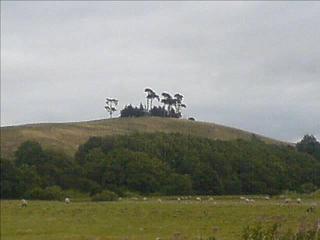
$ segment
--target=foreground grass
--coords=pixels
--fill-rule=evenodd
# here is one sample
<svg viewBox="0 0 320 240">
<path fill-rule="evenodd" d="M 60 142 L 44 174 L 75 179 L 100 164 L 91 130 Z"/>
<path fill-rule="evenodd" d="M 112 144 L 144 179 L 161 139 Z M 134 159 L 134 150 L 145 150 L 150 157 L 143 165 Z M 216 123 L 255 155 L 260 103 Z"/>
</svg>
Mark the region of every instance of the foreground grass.
<svg viewBox="0 0 320 240">
<path fill-rule="evenodd" d="M 235 198 L 219 198 L 214 202 L 206 201 L 198 202 L 189 200 L 185 201 L 166 200 L 159 203 L 155 198 L 144 201 L 123 200 L 118 202 L 103 202 L 99 203 L 89 202 L 72 202 L 69 206 L 61 202 L 47 201 L 30 201 L 27 208 L 20 208 L 20 201 L 1 201 L 1 240 L 17 239 L 26 240 L 48 239 L 89 240 L 124 239 L 171 239 L 177 233 L 190 239 L 204 239 L 214 235 L 223 240 L 239 239 L 243 228 L 258 221 L 269 221 L 275 219 L 285 220 L 287 226 L 294 229 L 298 227 L 298 222 L 304 219 L 314 220 L 320 217 L 319 208 L 315 213 L 307 214 L 306 209 L 311 205 L 315 203 L 319 205 L 319 201 L 312 199 L 304 201 L 303 204 L 294 204 L 286 205 L 280 204 L 280 200 L 258 200 L 253 204 L 247 204 Z"/>
</svg>

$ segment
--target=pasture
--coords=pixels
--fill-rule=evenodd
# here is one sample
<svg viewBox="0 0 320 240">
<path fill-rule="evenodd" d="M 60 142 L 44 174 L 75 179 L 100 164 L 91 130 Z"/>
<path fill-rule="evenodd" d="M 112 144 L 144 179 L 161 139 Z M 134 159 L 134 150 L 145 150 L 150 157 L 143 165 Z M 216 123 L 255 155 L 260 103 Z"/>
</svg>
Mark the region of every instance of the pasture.
<svg viewBox="0 0 320 240">
<path fill-rule="evenodd" d="M 130 134 L 138 132 L 143 133 L 153 133 L 157 132 L 170 133 L 178 133 L 211 139 L 230 140 L 241 139 L 250 140 L 252 137 L 252 133 L 237 129 L 212 123 L 185 120 L 181 119 L 175 119 L 155 117 L 141 117 L 139 118 L 121 118 L 107 119 L 83 122 L 65 123 L 47 123 L 5 127 L 1 127 L 1 156 L 7 158 L 14 158 L 14 152 L 22 142 L 29 140 L 39 141 L 45 149 L 53 149 L 62 151 L 71 156 L 77 151 L 79 145 L 84 143 L 92 136 L 105 136 Z M 282 142 L 254 134 L 267 143 L 282 144 Z M 291 143 L 285 143 L 286 145 Z"/>
<path fill-rule="evenodd" d="M 299 221 L 315 220 L 320 217 L 319 208 L 315 213 L 309 214 L 305 212 L 308 207 L 315 204 L 319 205 L 319 200 L 312 199 L 306 200 L 301 204 L 293 202 L 286 205 L 282 204 L 283 200 L 272 200 L 256 199 L 256 203 L 246 203 L 237 197 L 219 197 L 211 201 L 207 200 L 197 201 L 195 199 L 178 201 L 174 198 L 163 199 L 161 203 L 155 197 L 144 201 L 141 197 L 137 200 L 127 199 L 115 202 L 101 202 L 79 201 L 68 204 L 56 201 L 29 201 L 27 208 L 21 208 L 20 201 L 12 200 L 1 200 L 1 240 L 8 240 L 19 239 L 23 240 L 54 239 L 74 240 L 141 239 L 206 239 L 213 235 L 220 239 L 228 240 L 235 239 L 240 239 L 241 233 L 245 226 L 260 221 L 269 221 L 280 220 L 285 222 L 284 226 L 296 229 Z"/>
</svg>

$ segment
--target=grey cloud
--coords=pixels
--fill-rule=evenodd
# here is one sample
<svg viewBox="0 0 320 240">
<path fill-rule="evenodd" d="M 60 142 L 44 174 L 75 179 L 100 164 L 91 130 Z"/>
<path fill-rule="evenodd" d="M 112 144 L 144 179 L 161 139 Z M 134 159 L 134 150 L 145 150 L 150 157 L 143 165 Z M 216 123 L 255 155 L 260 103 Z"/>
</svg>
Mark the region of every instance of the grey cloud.
<svg viewBox="0 0 320 240">
<path fill-rule="evenodd" d="M 103 106 L 105 96 L 120 98 L 120 106 L 130 103 L 137 104 L 144 101 L 143 89 L 148 86 L 158 91 L 182 92 L 188 107 L 185 111 L 185 116 L 194 116 L 200 120 L 216 122 L 245 129 L 279 139 L 293 141 L 300 138 L 304 133 L 315 133 L 319 139 L 320 105 L 320 46 L 319 14 L 320 6 L 317 2 L 124 2 L 2 2 L 1 15 L 1 124 L 6 125 L 36 122 L 85 120 L 105 117 Z"/>
</svg>

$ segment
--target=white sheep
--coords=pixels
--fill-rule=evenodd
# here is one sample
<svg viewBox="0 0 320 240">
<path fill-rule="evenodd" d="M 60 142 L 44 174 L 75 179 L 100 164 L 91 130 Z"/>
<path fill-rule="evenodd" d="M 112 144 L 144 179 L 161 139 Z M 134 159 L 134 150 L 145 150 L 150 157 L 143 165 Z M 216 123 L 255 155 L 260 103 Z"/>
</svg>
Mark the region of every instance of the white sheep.
<svg viewBox="0 0 320 240">
<path fill-rule="evenodd" d="M 181 201 L 181 198 L 179 197 L 178 196 L 177 201 Z"/>
<path fill-rule="evenodd" d="M 242 196 L 241 195 L 240 200 L 245 200 L 246 198 Z"/>
<path fill-rule="evenodd" d="M 161 203 L 162 203 L 162 201 L 159 197 L 158 202 Z"/>
<path fill-rule="evenodd" d="M 145 197 L 144 196 L 143 201 L 147 201 L 147 198 Z"/>
<path fill-rule="evenodd" d="M 199 197 L 196 198 L 197 201 L 201 201 L 201 198 Z"/>
<path fill-rule="evenodd" d="M 245 201 L 246 203 L 250 203 L 250 199 L 246 198 Z"/>
<path fill-rule="evenodd" d="M 267 196 L 263 199 L 268 200 L 270 200 L 270 198 L 271 197 Z"/>
<path fill-rule="evenodd" d="M 212 201 L 213 201 L 213 198 L 211 197 L 207 200 Z"/>
<path fill-rule="evenodd" d="M 26 200 L 24 199 L 22 199 L 21 202 L 21 207 L 27 207 L 27 203 L 28 204 Z"/>
<path fill-rule="evenodd" d="M 301 204 L 302 200 L 299 198 L 297 198 L 296 201 L 298 204 Z"/>
</svg>

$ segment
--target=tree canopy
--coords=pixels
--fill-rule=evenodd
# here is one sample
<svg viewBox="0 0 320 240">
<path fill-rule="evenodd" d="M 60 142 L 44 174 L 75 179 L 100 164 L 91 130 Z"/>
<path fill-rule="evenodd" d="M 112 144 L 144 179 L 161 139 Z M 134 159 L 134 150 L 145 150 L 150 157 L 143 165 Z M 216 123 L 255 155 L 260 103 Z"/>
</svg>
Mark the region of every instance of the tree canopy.
<svg viewBox="0 0 320 240">
<path fill-rule="evenodd" d="M 320 160 L 320 142 L 312 135 L 305 135 L 301 141 L 299 142 L 298 142 L 296 146 L 298 151 L 307 153 L 311 155 Z"/>
<path fill-rule="evenodd" d="M 309 192 L 320 187 L 320 161 L 315 156 L 314 148 L 309 148 L 309 143 L 318 146 L 314 138 L 305 137 L 296 148 L 292 147 L 266 144 L 253 137 L 250 141 L 241 140 L 227 141 L 213 140 L 186 135 L 157 133 L 147 134 L 138 133 L 130 135 L 99 137 L 93 137 L 80 146 L 73 159 L 61 152 L 44 150 L 39 143 L 31 141 L 23 142 L 16 152 L 14 161 L 1 158 L 1 198 L 14 198 L 30 196 L 47 197 L 57 192 L 59 188 L 63 190 L 72 189 L 91 194 L 98 193 L 105 190 L 112 191 L 122 196 L 129 192 L 135 192 L 143 194 L 167 194 L 171 195 L 180 194 L 278 194 L 286 190 Z"/>
</svg>

